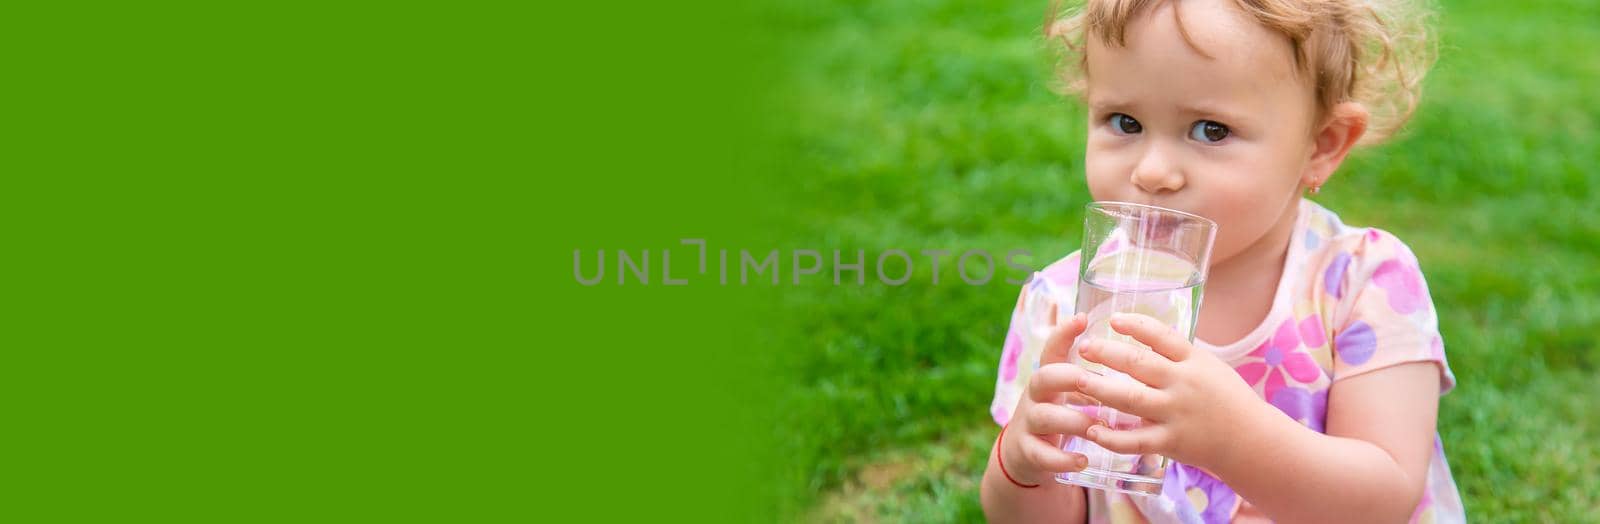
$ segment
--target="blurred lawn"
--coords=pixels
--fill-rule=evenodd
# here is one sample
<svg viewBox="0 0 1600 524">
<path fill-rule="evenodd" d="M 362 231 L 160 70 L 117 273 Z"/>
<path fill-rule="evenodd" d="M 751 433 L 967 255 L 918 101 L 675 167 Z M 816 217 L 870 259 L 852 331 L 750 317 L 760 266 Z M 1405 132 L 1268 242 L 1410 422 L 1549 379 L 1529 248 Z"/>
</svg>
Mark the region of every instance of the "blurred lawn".
<svg viewBox="0 0 1600 524">
<path fill-rule="evenodd" d="M 1384 227 L 1412 244 L 1429 279 L 1459 388 L 1442 400 L 1439 427 L 1471 519 L 1489 522 L 1572 521 L 1593 518 L 1600 505 L 1600 415 L 1591 401 L 1600 397 L 1600 294 L 1600 209 L 1596 208 L 1600 74 L 1600 4 L 1593 2 L 1502 2 L 1481 0 L 1448 2 L 1441 7 L 1442 59 L 1428 80 L 1424 106 L 1403 138 L 1353 157 L 1318 199 L 1352 224 Z M 785 146 L 801 160 L 790 167 L 801 205 L 786 211 L 803 234 L 802 248 L 880 251 L 887 249 L 1032 249 L 1037 267 L 1075 247 L 1081 206 L 1087 199 L 1080 164 L 1084 122 L 1081 108 L 1049 91 L 1051 56 L 1038 34 L 1047 2 L 1010 2 L 882 0 L 869 2 L 796 2 L 772 16 L 781 37 L 797 43 L 786 103 L 805 112 L 784 125 Z M 784 357 L 799 385 L 786 410 L 795 424 L 784 428 L 785 453 L 798 464 L 783 480 L 793 511 L 815 520 L 965 521 L 981 519 L 976 487 L 995 428 L 987 415 L 1001 342 L 1017 288 L 998 282 L 982 287 L 953 285 L 953 259 L 945 259 L 940 286 L 932 286 L 926 259 L 918 256 L 918 273 L 908 285 L 851 287 L 813 287 L 785 293 L 806 349 Z"/>
</svg>

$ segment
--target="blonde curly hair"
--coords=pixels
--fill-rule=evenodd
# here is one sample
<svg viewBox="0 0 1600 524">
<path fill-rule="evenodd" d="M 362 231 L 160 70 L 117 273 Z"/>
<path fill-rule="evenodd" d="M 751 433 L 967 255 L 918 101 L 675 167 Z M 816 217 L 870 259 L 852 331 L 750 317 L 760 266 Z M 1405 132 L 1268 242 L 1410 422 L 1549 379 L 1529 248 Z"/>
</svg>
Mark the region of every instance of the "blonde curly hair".
<svg viewBox="0 0 1600 524">
<path fill-rule="evenodd" d="M 1321 117 L 1337 104 L 1348 101 L 1361 103 L 1369 112 L 1368 129 L 1361 142 L 1369 145 L 1383 141 L 1401 128 L 1418 106 L 1422 79 L 1437 55 L 1430 38 L 1431 10 L 1417 2 L 1373 0 L 1232 0 L 1243 14 L 1287 38 L 1292 46 L 1297 74 L 1310 75 Z M 1126 27 L 1142 13 L 1158 5 L 1182 0 L 1084 0 L 1065 7 L 1057 0 L 1045 25 L 1045 37 L 1063 44 L 1061 64 L 1056 68 L 1066 92 L 1082 95 L 1085 77 L 1086 38 L 1091 35 L 1106 45 L 1126 46 Z M 1193 43 L 1178 17 L 1179 34 L 1202 55 L 1206 53 Z"/>
</svg>

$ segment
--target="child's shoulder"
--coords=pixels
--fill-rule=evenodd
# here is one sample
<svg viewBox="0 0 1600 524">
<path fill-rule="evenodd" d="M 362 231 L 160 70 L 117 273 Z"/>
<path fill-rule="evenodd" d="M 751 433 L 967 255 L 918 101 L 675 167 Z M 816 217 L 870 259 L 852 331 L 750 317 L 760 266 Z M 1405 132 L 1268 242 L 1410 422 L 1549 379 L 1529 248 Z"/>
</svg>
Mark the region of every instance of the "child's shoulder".
<svg viewBox="0 0 1600 524">
<path fill-rule="evenodd" d="M 1414 265 L 1417 259 L 1407 244 L 1394 234 L 1381 228 L 1356 226 L 1344 223 L 1337 214 L 1313 202 L 1306 201 L 1307 216 L 1300 237 L 1306 250 L 1331 258 L 1347 258 L 1354 262 L 1403 258 Z"/>
<path fill-rule="evenodd" d="M 1030 306 L 1030 302 L 1042 300 L 1055 301 L 1061 297 L 1075 297 L 1079 270 L 1079 250 L 1069 254 L 1032 273 L 1023 285 L 1017 300 L 1014 311 L 1019 314 L 1029 307 L 1038 307 L 1038 303 Z M 1062 314 L 1070 314 L 1074 299 L 1068 298 L 1058 304 L 1067 308 Z"/>
<path fill-rule="evenodd" d="M 1075 251 L 1049 264 L 1037 273 L 1055 286 L 1076 286 L 1080 268 L 1080 251 Z"/>
<path fill-rule="evenodd" d="M 1410 254 L 1410 248 L 1394 234 L 1381 228 L 1356 226 L 1345 224 L 1337 214 L 1314 202 L 1305 201 L 1306 220 L 1302 222 L 1304 230 L 1301 235 L 1307 248 L 1318 251 L 1341 252 L 1353 257 L 1358 256 L 1385 256 L 1402 251 Z"/>
<path fill-rule="evenodd" d="M 1346 225 L 1336 214 L 1317 204 L 1307 201 L 1307 220 L 1302 223 L 1303 230 L 1297 236 L 1303 249 L 1309 252 L 1302 265 L 1315 271 L 1311 276 L 1321 284 L 1320 288 L 1336 298 L 1346 295 L 1349 288 L 1360 288 L 1373 277 L 1386 278 L 1391 275 L 1403 275 L 1407 279 L 1421 280 L 1419 263 L 1412 249 L 1395 234 L 1380 228 Z"/>
</svg>

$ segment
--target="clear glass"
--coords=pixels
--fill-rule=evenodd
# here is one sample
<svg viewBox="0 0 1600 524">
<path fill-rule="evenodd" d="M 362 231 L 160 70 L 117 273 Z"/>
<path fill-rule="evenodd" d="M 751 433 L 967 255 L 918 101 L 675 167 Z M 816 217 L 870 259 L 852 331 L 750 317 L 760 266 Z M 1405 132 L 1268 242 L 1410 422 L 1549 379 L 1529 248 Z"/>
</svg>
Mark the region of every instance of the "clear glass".
<svg viewBox="0 0 1600 524">
<path fill-rule="evenodd" d="M 1087 205 L 1075 311 L 1087 313 L 1088 326 L 1077 344 L 1096 339 L 1113 339 L 1150 350 L 1138 342 L 1111 329 L 1108 320 L 1113 313 L 1141 313 L 1164 322 L 1192 341 L 1217 224 L 1200 216 L 1159 207 L 1113 202 L 1097 202 Z M 1061 446 L 1068 451 L 1086 455 L 1089 466 L 1080 472 L 1058 474 L 1057 482 L 1151 497 L 1160 493 L 1169 460 L 1157 454 L 1131 455 L 1111 452 L 1089 441 L 1068 437 Z M 1115 430 L 1137 428 L 1141 422 L 1137 416 L 1119 412 L 1082 395 L 1069 395 L 1068 403 Z M 1074 345 L 1069 361 L 1098 374 L 1120 380 L 1135 380 L 1127 375 L 1081 359 Z"/>
</svg>

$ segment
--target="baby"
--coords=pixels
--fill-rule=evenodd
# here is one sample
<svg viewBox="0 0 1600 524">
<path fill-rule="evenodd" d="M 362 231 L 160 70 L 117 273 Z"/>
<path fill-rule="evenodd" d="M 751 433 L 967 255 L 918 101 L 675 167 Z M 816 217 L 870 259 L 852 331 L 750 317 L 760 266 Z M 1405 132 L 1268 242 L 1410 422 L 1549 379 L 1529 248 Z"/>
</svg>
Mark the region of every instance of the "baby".
<svg viewBox="0 0 1600 524">
<path fill-rule="evenodd" d="M 1453 387 L 1433 306 L 1415 256 L 1399 239 L 1381 230 L 1344 225 L 1334 213 L 1300 196 L 1323 189 L 1353 146 L 1389 137 L 1411 114 L 1429 57 L 1419 11 L 1356 0 L 1089 0 L 1068 18 L 1048 24 L 1047 34 L 1065 43 L 1070 59 L 1062 69 L 1068 84 L 1088 105 L 1085 176 L 1094 199 L 1157 205 L 1200 215 L 1218 222 L 1218 233 L 1193 344 L 1148 316 L 1122 315 L 1111 326 L 1151 349 L 1100 339 L 1079 346 L 1081 357 L 1132 376 L 1138 382 L 1110 380 L 1068 363 L 1067 354 L 1086 324 L 1082 313 L 1066 316 L 1040 350 L 1025 354 L 1021 337 L 1035 327 L 1021 311 L 1030 291 L 1024 289 L 1004 345 L 992 414 L 1001 426 L 982 484 L 982 504 L 992 522 L 1461 522 L 1464 514 L 1435 429 L 1439 396 Z M 1060 449 L 1068 438 L 1083 438 L 1120 453 L 1158 453 L 1174 460 L 1159 496 L 1133 496 L 1054 483 L 1055 474 L 1084 469 L 1086 457 Z M 1109 428 L 1063 402 L 1069 393 L 1083 395 L 1146 421 L 1138 428 Z M 1048 280 L 1068 311 L 1076 293 L 1078 256 L 1075 252 L 1034 276 Z"/>
</svg>

